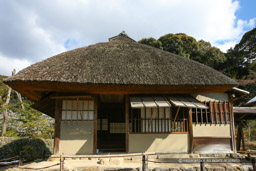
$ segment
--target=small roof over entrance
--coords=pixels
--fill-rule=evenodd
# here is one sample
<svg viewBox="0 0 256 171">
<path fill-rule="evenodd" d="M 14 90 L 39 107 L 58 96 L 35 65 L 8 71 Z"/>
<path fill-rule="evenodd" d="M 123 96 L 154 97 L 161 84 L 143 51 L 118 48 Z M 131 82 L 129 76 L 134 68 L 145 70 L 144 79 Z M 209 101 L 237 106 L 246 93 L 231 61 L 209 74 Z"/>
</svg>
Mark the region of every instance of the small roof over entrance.
<svg viewBox="0 0 256 171">
<path fill-rule="evenodd" d="M 233 107 L 235 121 L 248 120 L 256 120 L 256 107 Z"/>
</svg>

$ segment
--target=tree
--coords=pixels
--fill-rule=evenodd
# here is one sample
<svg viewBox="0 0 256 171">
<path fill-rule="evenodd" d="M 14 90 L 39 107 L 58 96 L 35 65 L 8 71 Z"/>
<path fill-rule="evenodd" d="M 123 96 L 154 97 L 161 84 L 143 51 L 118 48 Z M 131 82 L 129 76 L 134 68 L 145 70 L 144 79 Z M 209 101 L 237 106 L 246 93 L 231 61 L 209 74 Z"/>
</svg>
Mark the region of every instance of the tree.
<svg viewBox="0 0 256 171">
<path fill-rule="evenodd" d="M 3 136 L 26 137 L 53 138 L 54 128 L 54 120 L 48 116 L 31 108 L 30 105 L 33 103 L 27 99 L 23 97 L 17 92 L 3 84 L 2 79 L 8 77 L 0 76 L 0 113 L 2 113 L 4 117 L 2 121 L 2 128 L 1 135 Z M 15 74 L 15 72 L 12 73 Z"/>
<path fill-rule="evenodd" d="M 10 101 L 11 95 L 11 91 L 13 90 L 9 87 L 8 86 L 8 91 L 5 103 L 2 105 L 3 115 L 3 123 L 1 136 L 5 136 L 4 135 L 6 132 L 8 123 L 10 119 L 9 116 L 8 112 L 9 112 L 8 106 Z M 16 91 L 15 92 L 20 102 L 22 110 L 24 110 L 24 107 L 22 101 L 21 95 Z M 15 68 L 12 72 L 12 76 L 14 76 L 16 72 Z"/>
<path fill-rule="evenodd" d="M 234 48 L 229 49 L 226 55 L 227 59 L 224 65 L 223 66 L 223 71 L 229 76 L 233 78 L 240 79 L 249 75 L 250 71 L 254 71 L 255 67 L 253 63 L 256 59 L 256 28 L 255 28 L 250 31 L 244 34 L 241 40 L 238 44 L 236 44 Z M 252 77 L 256 77 L 253 74 Z"/>
<path fill-rule="evenodd" d="M 20 124 L 17 131 L 19 136 L 25 137 L 29 137 L 36 138 L 34 137 L 49 138 L 53 138 L 54 128 L 53 126 L 54 120 L 40 112 L 30 107 L 31 104 L 33 104 L 29 101 L 25 103 L 24 102 L 25 110 L 21 110 L 19 109 L 16 111 L 15 112 L 17 115 L 17 122 L 20 123 Z"/>
<path fill-rule="evenodd" d="M 4 136 L 5 132 L 6 134 L 7 125 L 9 121 L 8 109 L 8 105 L 10 101 L 11 90 L 13 90 L 9 87 L 5 103 L 3 103 L 2 108 L 3 116 L 3 120 L 2 131 L 1 136 Z"/>
<path fill-rule="evenodd" d="M 243 53 L 235 49 L 230 48 L 226 54 L 227 59 L 222 66 L 220 70 L 227 75 L 232 78 L 238 79 L 242 79 L 242 77 L 249 74 L 249 67 L 248 69 L 249 63 L 244 58 Z"/>
<path fill-rule="evenodd" d="M 197 61 L 213 68 L 219 70 L 223 64 L 226 60 L 226 57 L 224 53 L 220 51 L 220 49 L 211 46 L 210 42 L 207 42 L 203 40 L 199 40 L 198 42 L 199 46 L 198 55 L 194 56 L 193 59 Z"/>
<path fill-rule="evenodd" d="M 144 38 L 137 42 L 144 44 L 157 48 L 162 49 L 162 43 L 158 40 L 155 39 L 151 37 L 152 38 Z"/>
<path fill-rule="evenodd" d="M 222 64 L 225 62 L 226 58 L 225 54 L 218 49 L 219 48 L 214 47 L 208 42 L 201 40 L 197 42 L 196 39 L 183 33 L 174 34 L 170 33 L 160 37 L 158 40 L 151 38 L 142 39 L 138 42 L 140 43 L 147 44 L 147 45 L 159 48 L 163 47 L 162 48 L 162 49 L 178 55 L 184 56 L 214 68 L 217 69 L 221 68 Z"/>
<path fill-rule="evenodd" d="M 170 33 L 160 37 L 158 40 L 162 43 L 163 50 L 165 50 L 175 54 L 190 58 L 192 58 L 197 54 L 198 50 L 199 47 L 197 42 L 194 38 L 183 33 L 174 34 Z"/>
</svg>

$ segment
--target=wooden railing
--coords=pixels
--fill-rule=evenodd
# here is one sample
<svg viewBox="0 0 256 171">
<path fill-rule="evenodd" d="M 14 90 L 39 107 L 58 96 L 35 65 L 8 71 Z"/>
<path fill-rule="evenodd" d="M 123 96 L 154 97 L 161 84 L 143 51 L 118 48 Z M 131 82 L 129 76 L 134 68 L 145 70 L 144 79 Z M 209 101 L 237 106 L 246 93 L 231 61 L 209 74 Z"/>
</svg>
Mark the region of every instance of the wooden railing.
<svg viewBox="0 0 256 171">
<path fill-rule="evenodd" d="M 182 119 L 176 119 L 176 121 L 174 121 L 171 119 L 162 119 L 164 118 L 158 119 L 140 119 L 134 118 L 129 120 L 130 122 L 130 132 L 133 133 L 161 133 L 180 132 L 187 132 L 188 130 L 188 123 L 186 118 Z"/>
</svg>

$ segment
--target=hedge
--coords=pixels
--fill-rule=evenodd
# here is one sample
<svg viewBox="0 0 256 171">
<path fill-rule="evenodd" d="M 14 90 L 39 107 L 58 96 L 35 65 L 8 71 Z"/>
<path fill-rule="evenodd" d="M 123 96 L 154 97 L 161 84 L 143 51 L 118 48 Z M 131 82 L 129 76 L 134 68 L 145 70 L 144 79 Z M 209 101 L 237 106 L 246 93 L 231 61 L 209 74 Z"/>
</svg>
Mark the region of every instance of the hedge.
<svg viewBox="0 0 256 171">
<path fill-rule="evenodd" d="M 1 137 L 2 142 L 1 140 L 0 155 L 0 159 L 3 159 L 19 155 L 20 152 L 22 151 L 25 159 L 31 161 L 37 159 L 39 159 L 43 157 L 44 152 L 47 154 L 45 155 L 50 155 L 52 150 L 52 148 L 53 140 L 45 140 L 34 138 L 11 139 L 2 138 Z M 3 146 L 2 141 L 6 142 L 5 143 Z"/>
</svg>

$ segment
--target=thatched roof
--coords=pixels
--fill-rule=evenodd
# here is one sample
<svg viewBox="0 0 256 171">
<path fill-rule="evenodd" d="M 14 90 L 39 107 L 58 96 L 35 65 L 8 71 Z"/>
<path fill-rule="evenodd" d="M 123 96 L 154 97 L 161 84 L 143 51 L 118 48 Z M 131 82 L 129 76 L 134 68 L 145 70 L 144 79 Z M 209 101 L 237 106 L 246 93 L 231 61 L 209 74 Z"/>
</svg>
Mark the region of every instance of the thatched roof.
<svg viewBox="0 0 256 171">
<path fill-rule="evenodd" d="M 109 42 L 101 43 L 80 48 L 56 55 L 40 62 L 32 65 L 24 69 L 17 74 L 5 80 L 7 84 L 14 81 L 38 81 L 61 82 L 68 83 L 91 84 L 107 84 L 130 85 L 211 85 L 238 85 L 235 81 L 215 70 L 192 60 L 158 49 L 135 42 L 124 34 L 121 33 L 120 35 L 112 38 Z"/>
</svg>

